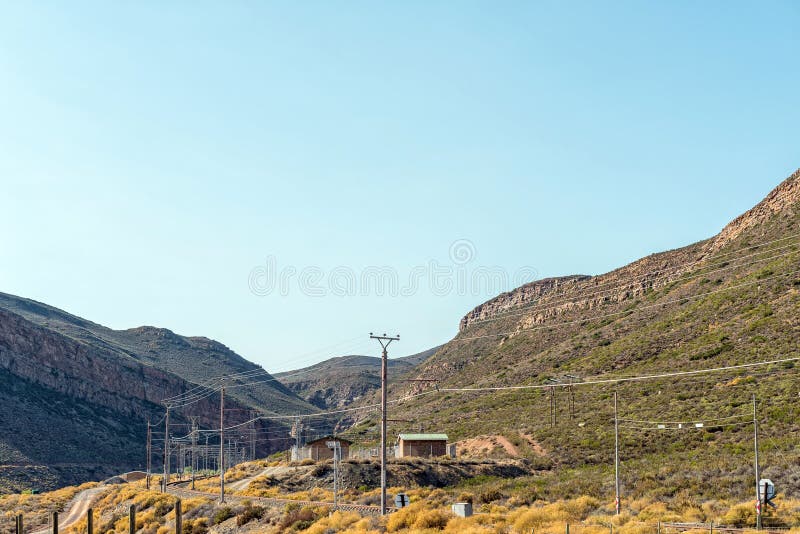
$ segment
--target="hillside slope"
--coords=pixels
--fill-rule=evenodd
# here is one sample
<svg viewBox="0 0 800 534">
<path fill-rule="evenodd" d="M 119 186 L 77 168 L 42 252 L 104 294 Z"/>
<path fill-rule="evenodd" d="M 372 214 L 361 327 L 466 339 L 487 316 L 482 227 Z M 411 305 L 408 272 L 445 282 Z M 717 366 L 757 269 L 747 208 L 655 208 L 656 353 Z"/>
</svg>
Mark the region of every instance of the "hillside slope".
<svg viewBox="0 0 800 534">
<path fill-rule="evenodd" d="M 764 201 L 726 226 L 716 237 L 679 249 L 652 255 L 600 276 L 569 276 L 533 282 L 476 307 L 461 320 L 459 334 L 417 369 L 415 377 L 437 380 L 438 392 L 425 383 L 395 385 L 392 398 L 425 393 L 402 402 L 402 414 L 413 421 L 393 424 L 393 432 L 423 424 L 430 430 L 447 432 L 453 441 L 482 436 L 503 436 L 524 456 L 553 471 L 551 493 L 560 489 L 607 496 L 613 493 L 613 392 L 619 395 L 623 487 L 637 496 L 674 497 L 685 491 L 707 496 L 732 495 L 747 496 L 752 485 L 752 394 L 757 395 L 764 475 L 777 481 L 782 492 L 800 493 L 800 476 L 794 467 L 800 456 L 796 438 L 800 408 L 795 361 L 715 373 L 656 378 L 624 382 L 603 381 L 800 357 L 800 170 L 777 187 Z M 374 415 L 356 427 L 366 438 L 375 426 Z M 545 387 L 560 379 L 552 393 Z"/>
<path fill-rule="evenodd" d="M 381 359 L 373 356 L 350 355 L 332 358 L 308 367 L 293 371 L 274 374 L 277 379 L 296 394 L 321 409 L 336 408 L 347 406 L 380 388 Z M 394 381 L 408 373 L 435 353 L 440 347 L 435 347 L 417 354 L 388 360 L 389 375 Z"/>
<path fill-rule="evenodd" d="M 263 371 L 259 366 L 247 360 L 219 342 L 203 337 L 187 337 L 178 335 L 168 329 L 145 326 L 124 330 L 114 330 L 73 315 L 48 305 L 0 292 L 0 308 L 20 316 L 37 325 L 85 344 L 112 352 L 121 358 L 128 358 L 177 375 L 190 382 L 197 384 L 216 377 L 239 373 Z M 270 380 L 266 372 L 258 373 L 266 379 L 247 388 L 232 389 L 230 394 L 248 405 L 269 407 L 268 411 L 279 413 L 291 413 L 313 411 L 313 407 L 301 400 L 276 380 Z"/>
<path fill-rule="evenodd" d="M 146 420 L 159 421 L 165 412 L 161 400 L 190 391 L 199 380 L 213 375 L 252 369 L 259 369 L 259 379 L 269 381 L 244 388 L 226 402 L 228 423 L 234 424 L 248 419 L 252 408 L 289 411 L 314 411 L 314 407 L 304 402 L 261 370 L 219 344 L 202 338 L 183 338 L 164 330 L 144 329 L 116 332 L 33 301 L 3 294 L 0 298 L 0 428 L 0 493 L 38 487 L 43 489 L 98 478 L 145 466 Z M 178 436 L 186 434 L 188 417 L 197 417 L 201 429 L 218 427 L 219 396 L 210 390 L 207 395 L 173 412 L 171 434 Z M 256 431 L 273 433 L 274 439 L 260 444 L 260 452 L 267 452 L 282 447 L 281 436 L 289 437 L 287 429 L 272 423 L 258 422 Z M 160 465 L 162 454 L 153 455 L 154 466 Z"/>
</svg>

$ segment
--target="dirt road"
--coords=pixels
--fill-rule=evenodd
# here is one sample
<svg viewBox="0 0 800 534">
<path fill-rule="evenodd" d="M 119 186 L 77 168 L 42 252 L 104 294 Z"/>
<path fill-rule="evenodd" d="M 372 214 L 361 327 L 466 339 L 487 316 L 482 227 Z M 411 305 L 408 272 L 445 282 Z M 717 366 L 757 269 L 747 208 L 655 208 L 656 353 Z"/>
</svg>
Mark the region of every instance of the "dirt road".
<svg viewBox="0 0 800 534">
<path fill-rule="evenodd" d="M 246 489 L 254 479 L 264 476 L 278 475 L 291 470 L 293 468 L 286 466 L 274 466 L 272 467 L 268 467 L 259 473 L 255 475 L 226 485 L 226 489 L 232 491 L 240 491 Z"/>
<path fill-rule="evenodd" d="M 67 527 L 84 517 L 87 511 L 98 498 L 102 494 L 110 489 L 106 486 L 99 486 L 99 487 L 88 489 L 77 494 L 65 507 L 65 511 L 59 514 L 59 530 Z M 51 532 L 53 528 L 49 527 L 34 532 L 31 534 L 47 534 Z"/>
</svg>

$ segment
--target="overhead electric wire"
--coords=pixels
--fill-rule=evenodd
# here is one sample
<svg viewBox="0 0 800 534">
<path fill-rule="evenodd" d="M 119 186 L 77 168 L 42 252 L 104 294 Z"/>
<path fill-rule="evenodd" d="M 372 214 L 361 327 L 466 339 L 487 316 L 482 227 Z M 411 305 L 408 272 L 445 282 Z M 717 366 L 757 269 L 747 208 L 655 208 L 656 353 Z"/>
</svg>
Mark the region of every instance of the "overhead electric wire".
<svg viewBox="0 0 800 534">
<path fill-rule="evenodd" d="M 582 323 L 591 320 L 600 319 L 627 314 L 648 309 L 661 307 L 666 305 L 680 303 L 752 285 L 758 284 L 784 276 L 799 274 L 800 270 L 788 272 L 758 279 L 722 288 L 708 292 L 679 298 L 666 301 L 638 307 L 634 310 L 625 310 L 603 314 L 567 321 L 536 325 L 535 327 L 523 328 L 514 331 L 468 337 L 457 337 L 449 343 L 513 335 L 526 332 L 552 328 L 555 327 Z"/>
<path fill-rule="evenodd" d="M 572 383 L 572 387 L 642 381 L 665 378 L 689 376 L 736 370 L 746 369 L 800 361 L 800 357 L 794 357 L 775 360 L 756 362 L 712 368 L 656 374 L 642 375 L 634 377 L 615 377 L 591 379 Z M 531 390 L 539 390 L 554 387 L 547 384 L 528 385 L 452 388 L 443 387 L 409 395 L 388 402 L 394 404 L 435 393 L 476 393 L 492 391 Z M 312 413 L 288 415 L 258 416 L 244 422 L 226 427 L 222 430 L 228 431 L 243 427 L 259 420 L 280 420 L 300 418 L 309 419 L 350 412 L 372 410 L 379 408 L 380 404 L 372 404 L 359 407 L 347 408 L 316 413 Z"/>
<path fill-rule="evenodd" d="M 630 286 L 632 282 L 639 281 L 659 272 L 672 271 L 678 271 L 683 267 L 707 261 L 705 259 L 696 262 L 692 262 L 667 269 L 660 269 L 651 271 L 638 275 L 632 275 L 586 288 L 578 291 L 576 296 L 547 302 L 538 301 L 513 307 L 504 312 L 498 314 L 501 318 L 512 316 L 512 312 L 534 308 L 538 306 L 565 303 L 580 298 L 582 299 L 611 292 L 611 291 Z M 716 263 L 720 258 L 714 257 L 713 262 L 700 268 L 703 269 L 720 265 L 720 268 L 709 271 L 698 270 L 685 277 L 672 280 L 674 282 L 688 280 L 729 268 L 742 267 L 774 258 L 759 259 L 748 263 L 730 265 L 731 262 L 746 258 L 753 257 L 790 248 L 795 247 L 799 244 L 794 243 L 781 247 L 759 251 L 755 253 L 730 260 L 726 260 Z M 470 326 L 487 322 L 490 318 L 475 320 Z M 668 277 L 666 275 L 648 278 L 648 282 Z M 602 291 L 596 289 L 607 286 L 614 283 L 618 284 Z M 751 248 L 761 248 L 762 244 Z M 608 275 L 598 275 L 594 278 Z"/>
<path fill-rule="evenodd" d="M 297 414 L 289 415 L 261 415 L 244 422 L 224 428 L 223 431 L 227 431 L 242 427 L 258 420 L 287 420 L 299 418 L 304 419 L 314 419 L 338 414 L 379 409 L 381 405 L 378 403 L 357 407 L 353 407 L 314 413 Z M 415 398 L 431 394 L 436 392 L 435 389 L 404 396 L 400 398 L 387 401 L 390 404 L 397 404 Z"/>
<path fill-rule="evenodd" d="M 621 422 L 644 424 L 690 424 L 723 421 L 753 417 L 747 414 L 738 415 L 725 417 L 706 419 L 701 418 L 687 421 L 675 421 L 653 420 L 641 420 L 622 418 L 617 419 Z"/>
<path fill-rule="evenodd" d="M 682 267 L 686 267 L 701 264 L 711 259 L 711 261 L 717 261 L 723 258 L 739 254 L 743 251 L 753 250 L 792 239 L 800 238 L 800 233 L 796 233 L 788 236 L 747 246 L 737 250 L 705 257 L 691 262 L 687 262 L 677 266 L 668 267 L 661 269 L 655 269 L 647 272 L 639 276 L 632 275 L 618 280 L 611 280 L 598 284 L 585 290 L 594 290 L 612 284 L 617 283 L 621 280 L 640 280 L 645 276 L 668 271 L 674 271 L 678 270 Z M 624 266 L 620 269 L 599 275 L 589 276 L 593 279 L 607 275 L 625 268 Z M 776 196 L 774 200 L 778 200 L 790 196 L 789 192 Z M 507 310 L 510 311 L 518 310 L 527 305 L 523 305 Z M 529 304 L 535 306 L 538 302 Z M 622 287 L 626 284 L 624 284 L 616 287 Z M 478 321 L 471 324 L 477 324 Z"/>
<path fill-rule="evenodd" d="M 513 317 L 528 315 L 536 311 L 544 312 L 559 308 L 561 305 L 578 300 L 585 300 L 592 297 L 612 292 L 621 288 L 629 287 L 631 283 L 624 283 L 607 290 L 596 292 L 582 293 L 560 300 L 533 303 L 511 309 L 506 312 L 501 312 L 494 316 L 476 320 L 469 324 L 469 328 L 489 322 L 493 322 Z M 670 282 L 683 282 L 722 271 L 746 267 L 759 263 L 779 259 L 800 252 L 796 249 L 791 251 L 741 264 L 730 264 L 730 262 L 726 265 L 710 271 L 700 272 L 670 280 Z M 798 244 L 793 244 L 775 249 L 762 251 L 746 257 L 750 257 L 794 247 Z M 647 276 L 646 272 L 643 276 L 629 278 L 629 280 L 640 280 Z M 536 306 L 548 306 L 539 308 Z"/>
<path fill-rule="evenodd" d="M 682 431 L 696 429 L 708 430 L 709 428 L 734 426 L 751 425 L 753 424 L 752 420 L 748 421 L 743 421 L 724 423 L 698 427 L 693 424 L 689 424 L 683 427 L 671 426 L 659 427 L 649 426 L 619 425 L 619 429 L 649 430 L 662 432 L 667 431 Z"/>
<path fill-rule="evenodd" d="M 561 325 L 578 323 L 593 319 L 602 318 L 618 315 L 626 314 L 631 310 L 625 310 L 582 319 L 521 329 L 511 332 L 500 333 L 478 336 L 457 338 L 452 341 L 461 341 L 509 335 Z M 700 294 L 683 297 L 664 302 L 638 307 L 636 311 L 658 307 L 674 303 L 682 302 L 731 290 L 783 276 L 779 274 L 774 276 L 751 281 Z M 211 396 L 222 388 L 221 387 L 193 396 L 189 396 L 184 399 L 168 402 L 172 399 L 177 399 L 181 396 L 174 397 L 164 400 L 172 407 L 179 407 L 198 402 Z M 271 376 L 262 380 L 241 384 L 231 384 L 227 387 L 241 387 L 278 380 Z M 233 376 L 253 377 L 260 373 L 269 374 L 265 369 L 259 369 Z M 307 374 L 311 370 L 301 370 L 291 375 Z M 796 253 L 793 251 L 779 256 L 781 257 Z M 223 381 L 226 377 L 220 377 L 217 381 Z M 786 274 L 795 274 L 800 271 L 794 271 Z"/>
<path fill-rule="evenodd" d="M 259 367 L 247 371 L 209 378 L 203 382 L 201 382 L 194 387 L 179 395 L 165 399 L 167 400 L 184 395 L 189 394 L 191 390 L 208 387 L 215 383 L 227 378 L 228 379 L 234 379 L 260 373 L 265 372 L 264 368 Z"/>
<path fill-rule="evenodd" d="M 185 397 L 190 398 L 194 396 L 202 396 L 205 392 L 197 394 L 192 392 L 199 389 L 207 389 L 219 384 L 226 380 L 244 379 L 264 373 L 271 374 L 263 368 L 257 368 L 237 373 L 214 377 L 198 384 L 189 390 L 178 395 L 164 399 L 162 402 L 172 401 L 175 400 L 179 402 Z M 356 338 L 331 346 L 335 346 L 350 343 Z M 355 346 L 365 345 L 367 343 L 363 341 Z M 313 352 L 320 352 L 328 348 L 324 348 Z M 301 370 L 296 373 L 292 374 L 300 374 Z M 363 339 L 363 336 L 358 337 Z"/>
<path fill-rule="evenodd" d="M 800 357 L 793 357 L 767 361 L 756 362 L 712 368 L 644 375 L 632 377 L 615 377 L 590 379 L 572 383 L 572 387 L 592 385 L 611 384 L 641 381 L 664 378 L 688 376 L 743 369 L 800 361 Z M 535 384 L 527 385 L 453 388 L 441 387 L 436 391 L 445 392 L 478 392 L 512 390 L 524 390 L 543 389 L 555 387 L 551 384 Z"/>
<path fill-rule="evenodd" d="M 268 371 L 262 368 L 235 374 L 217 377 L 210 379 L 204 383 L 200 384 L 181 394 L 161 400 L 161 402 L 171 408 L 177 408 L 193 404 L 212 396 L 221 390 L 223 386 L 227 388 L 238 387 L 244 387 L 261 383 L 278 382 L 282 379 L 308 374 L 315 371 L 312 369 L 298 370 L 284 375 L 280 378 L 276 378 Z M 242 383 L 230 382 L 237 380 L 252 380 L 260 374 L 265 375 L 265 378 L 241 384 Z M 367 342 L 360 342 L 353 347 L 367 346 Z"/>
</svg>

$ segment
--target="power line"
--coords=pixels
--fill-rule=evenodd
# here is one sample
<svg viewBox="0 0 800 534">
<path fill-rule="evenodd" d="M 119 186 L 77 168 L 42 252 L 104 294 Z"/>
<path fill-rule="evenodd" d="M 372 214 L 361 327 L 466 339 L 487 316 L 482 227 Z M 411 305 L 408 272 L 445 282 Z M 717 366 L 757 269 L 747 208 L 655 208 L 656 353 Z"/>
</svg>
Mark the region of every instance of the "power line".
<svg viewBox="0 0 800 534">
<path fill-rule="evenodd" d="M 794 357 L 768 361 L 757 362 L 735 365 L 725 366 L 713 368 L 644 375 L 629 377 L 600 378 L 585 380 L 572 384 L 575 386 L 598 385 L 603 384 L 614 384 L 626 382 L 632 382 L 656 379 L 704 374 L 772 365 L 784 363 L 800 361 L 800 357 Z M 471 387 L 459 388 L 444 388 L 440 387 L 437 391 L 446 392 L 479 392 L 492 391 L 546 389 L 553 386 L 548 384 L 536 384 L 532 385 L 498 386 L 470 388 Z"/>
<path fill-rule="evenodd" d="M 458 337 L 452 340 L 450 343 L 513 335 L 521 333 L 556 327 L 582 323 L 591 320 L 601 319 L 616 316 L 627 315 L 633 312 L 632 310 L 623 310 L 618 312 L 612 312 L 568 321 L 539 325 L 532 327 L 519 329 L 515 331 L 468 337 Z M 704 293 L 679 298 L 667 301 L 637 307 L 635 311 L 640 311 L 688 301 L 752 285 L 779 278 L 779 277 L 798 274 L 800 270 L 790 272 L 762 278 Z"/>
<path fill-rule="evenodd" d="M 579 382 L 573 382 L 572 386 L 584 386 L 603 385 L 681 377 L 688 377 L 713 373 L 749 369 L 800 361 L 800 357 L 773 360 L 693 370 L 633 376 L 586 379 Z M 526 385 L 492 386 L 487 387 L 439 388 L 408 395 L 387 401 L 390 404 L 401 403 L 412 399 L 437 393 L 471 393 L 507 391 L 542 390 L 555 386 L 551 384 L 533 384 Z M 380 407 L 378 403 L 359 407 L 348 408 L 315 413 L 270 416 L 260 415 L 238 424 L 224 427 L 225 432 L 244 427 L 257 420 L 280 420 L 300 418 L 310 419 L 351 412 L 374 410 Z M 200 430 L 201 433 L 213 433 L 218 431 L 208 430 Z"/>
<path fill-rule="evenodd" d="M 640 420 L 620 418 L 620 422 L 647 424 L 684 424 L 688 425 L 697 423 L 710 422 L 724 421 L 736 419 L 740 419 L 746 415 L 734 415 L 734 416 L 706 419 L 698 419 L 687 421 L 676 421 L 654 420 Z"/>
<path fill-rule="evenodd" d="M 655 269 L 638 276 L 632 275 L 621 279 L 608 281 L 594 286 L 585 290 L 595 290 L 621 281 L 640 280 L 650 275 L 670 271 L 677 271 L 684 267 L 688 267 L 706 262 L 710 258 L 707 256 L 700 259 L 679 265 L 661 269 Z M 730 252 L 718 254 L 713 254 L 711 257 L 712 261 L 717 261 L 721 259 L 741 253 L 743 251 L 755 250 L 763 247 L 793 239 L 800 238 L 800 233 L 796 233 L 785 237 L 755 244 Z M 596 279 L 612 273 L 606 273 L 590 277 L 592 279 Z M 790 196 L 789 192 L 776 196 L 776 199 Z M 641 262 L 648 258 L 643 258 L 632 263 L 631 265 Z M 470 325 L 477 324 L 484 321 L 478 320 Z M 527 305 L 534 306 L 540 304 L 538 302 Z M 780 247 L 772 250 L 779 250 L 787 247 Z M 519 310 L 524 304 L 513 309 Z M 623 287 L 627 284 L 622 284 L 615 287 Z M 613 272 L 626 269 L 623 267 Z M 683 248 L 688 248 L 693 245 L 691 245 Z"/>
<path fill-rule="evenodd" d="M 585 291 L 594 290 L 599 286 L 589 288 L 565 299 L 542 302 L 537 302 L 513 308 L 505 312 L 501 312 L 491 317 L 470 322 L 469 328 L 489 322 L 494 322 L 508 318 L 526 315 L 535 311 L 544 312 L 555 309 L 560 305 L 578 300 L 583 300 L 613 292 L 621 288 L 630 287 L 631 283 L 627 282 L 602 291 Z M 784 253 L 739 264 L 732 264 L 728 261 L 720 262 L 721 267 L 710 271 L 702 271 L 670 280 L 673 283 L 692 280 L 701 276 L 706 276 L 719 272 L 739 268 L 747 267 L 755 264 L 782 258 L 797 253 L 797 249 Z M 797 243 L 769 250 L 762 251 L 746 256 L 741 257 L 730 261 L 735 261 L 768 253 L 795 247 Z M 641 275 L 622 279 L 636 281 L 646 279 L 650 273 L 645 273 Z M 660 278 L 669 279 L 668 274 L 647 280 L 652 287 Z M 715 267 L 713 264 L 705 267 Z"/>
<path fill-rule="evenodd" d="M 183 407 L 206 399 L 212 396 L 221 390 L 221 380 L 252 380 L 248 382 L 237 384 L 233 382 L 229 383 L 226 387 L 246 387 L 259 384 L 271 382 L 279 382 L 284 379 L 296 376 L 301 376 L 314 372 L 313 369 L 298 370 L 290 373 L 284 374 L 281 378 L 277 378 L 263 368 L 259 368 L 244 372 L 212 378 L 205 382 L 197 385 L 186 392 L 175 396 L 164 399 L 160 402 L 175 407 Z M 263 379 L 253 380 L 261 374 L 265 375 Z M 355 345 L 360 346 L 365 344 L 363 341 Z"/>
<path fill-rule="evenodd" d="M 696 423 L 685 424 L 685 426 L 675 427 L 666 426 L 666 423 L 661 426 L 622 425 L 620 425 L 620 428 L 639 430 L 663 432 L 672 430 L 681 431 L 696 429 L 703 429 L 720 427 L 751 425 L 753 420 L 745 421 L 741 421 L 706 425 L 706 422 L 700 421 Z"/>
</svg>

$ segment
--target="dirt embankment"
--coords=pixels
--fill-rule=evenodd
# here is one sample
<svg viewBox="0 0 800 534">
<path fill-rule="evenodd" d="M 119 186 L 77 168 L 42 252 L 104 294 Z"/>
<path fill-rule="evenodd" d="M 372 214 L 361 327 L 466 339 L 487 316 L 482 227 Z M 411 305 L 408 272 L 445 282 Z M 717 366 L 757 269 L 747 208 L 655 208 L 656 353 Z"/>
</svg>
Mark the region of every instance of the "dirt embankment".
<svg viewBox="0 0 800 534">
<path fill-rule="evenodd" d="M 492 476 L 510 478 L 532 474 L 535 470 L 527 460 L 521 459 L 493 460 L 450 460 L 404 459 L 389 461 L 387 468 L 387 482 L 389 486 L 402 487 L 443 487 L 456 485 L 464 480 L 480 476 Z M 314 465 L 291 467 L 253 481 L 250 488 L 280 487 L 283 491 L 292 492 L 308 490 L 317 487 L 332 487 L 333 477 L 333 465 L 331 461 Z M 341 463 L 342 488 L 376 487 L 380 485 L 380 462 L 349 460 Z"/>
<path fill-rule="evenodd" d="M 456 442 L 456 446 L 459 456 L 469 458 L 504 457 L 517 458 L 525 456 L 518 446 L 512 443 L 506 436 L 499 435 L 482 435 Z M 520 434 L 520 436 L 529 449 L 536 455 L 542 457 L 547 456 L 547 451 L 529 434 Z"/>
</svg>

